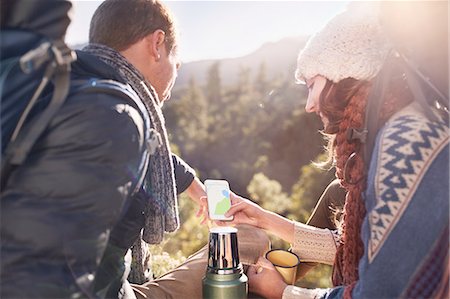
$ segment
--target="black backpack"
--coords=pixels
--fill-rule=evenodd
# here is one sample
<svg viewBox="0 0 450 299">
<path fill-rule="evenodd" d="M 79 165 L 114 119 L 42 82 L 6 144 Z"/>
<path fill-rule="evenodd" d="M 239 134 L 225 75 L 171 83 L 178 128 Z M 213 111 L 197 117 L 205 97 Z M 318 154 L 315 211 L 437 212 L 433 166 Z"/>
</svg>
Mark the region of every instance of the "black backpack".
<svg viewBox="0 0 450 299">
<path fill-rule="evenodd" d="M 0 85 L 1 107 L 1 131 L 2 135 L 1 142 L 2 157 L 1 176 L 1 185 L 2 191 L 13 168 L 23 163 L 31 149 L 50 121 L 65 101 L 70 87 L 70 71 L 71 63 L 76 59 L 76 55 L 61 41 L 53 41 L 32 32 L 19 30 L 2 30 L 1 35 Z M 45 104 L 42 99 L 53 92 L 50 100 Z"/>
<path fill-rule="evenodd" d="M 68 98 L 79 93 L 95 93 L 110 94 L 123 99 L 137 108 L 144 121 L 144 136 L 148 148 L 143 153 L 143 158 L 148 162 L 142 163 L 131 188 L 131 195 L 139 191 L 146 174 L 150 156 L 157 145 L 157 135 L 150 128 L 150 119 L 143 103 L 129 85 L 116 81 L 99 78 L 80 78 L 71 74 L 71 65 L 76 59 L 76 54 L 62 40 L 61 30 L 65 26 L 54 22 L 63 20 L 68 8 L 62 0 L 23 1 L 19 0 L 1 0 L 0 61 L 0 87 L 1 171 L 0 175 L 1 181 L 0 196 L 6 190 L 8 179 L 14 169 L 24 163 L 37 142 L 45 132 L 49 124 Z M 102 297 L 102 292 L 110 289 L 108 282 L 96 281 L 98 290 L 91 290 L 92 283 L 89 279 L 89 275 L 82 271 L 79 275 L 76 269 L 70 268 L 75 279 L 75 283 L 85 297 L 93 298 Z M 7 13 L 12 11 L 4 9 L 6 3 L 13 8 L 21 7 L 24 13 L 18 17 Z M 127 201 L 122 208 L 121 213 L 125 213 L 130 209 L 131 201 Z M 5 22 L 5 15 L 9 16 L 12 22 Z M 25 4 L 26 7 L 20 6 L 19 3 Z"/>
<path fill-rule="evenodd" d="M 112 80 L 96 79 L 90 79 L 71 81 L 71 63 L 76 60 L 76 54 L 60 40 L 53 41 L 46 37 L 27 30 L 2 30 L 1 35 L 0 85 L 1 139 L 1 192 L 3 192 L 10 174 L 15 168 L 24 163 L 29 153 L 52 119 L 64 103 L 67 97 L 75 93 L 109 93 L 123 98 L 139 107 L 148 129 L 150 125 L 148 116 L 141 100 L 127 85 Z M 135 192 L 140 186 L 147 171 L 147 164 L 144 164 L 136 183 Z"/>
</svg>

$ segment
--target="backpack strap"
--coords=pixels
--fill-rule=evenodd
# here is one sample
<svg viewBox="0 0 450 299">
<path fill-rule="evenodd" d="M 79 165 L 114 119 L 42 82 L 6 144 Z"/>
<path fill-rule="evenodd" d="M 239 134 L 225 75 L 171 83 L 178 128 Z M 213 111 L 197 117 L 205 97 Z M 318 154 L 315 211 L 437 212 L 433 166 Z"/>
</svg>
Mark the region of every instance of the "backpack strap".
<svg viewBox="0 0 450 299">
<path fill-rule="evenodd" d="M 154 152 L 156 148 L 157 138 L 158 134 L 152 134 L 154 130 L 150 126 L 150 117 L 142 101 L 130 85 L 121 83 L 113 80 L 96 79 L 85 80 L 82 79 L 73 81 L 70 94 L 85 93 L 94 93 L 109 94 L 113 96 L 123 98 L 132 103 L 137 107 L 140 114 L 143 119 L 145 128 L 144 132 L 144 136 L 147 147 L 139 167 L 137 180 L 134 180 L 130 197 L 131 198 L 138 193 L 142 186 L 147 173 L 150 157 Z M 77 275 L 78 272 L 72 268 L 70 262 L 68 262 L 69 269 L 74 277 L 76 283 L 85 296 L 89 298 L 107 298 L 110 284 L 104 286 L 99 290 L 92 289 L 93 283 L 89 277 L 92 273 Z M 131 201 L 127 200 L 122 207 L 122 214 L 130 208 Z M 123 254 L 120 249 L 118 254 Z"/>
<path fill-rule="evenodd" d="M 364 157 L 366 172 L 369 168 L 373 149 L 378 131 L 383 124 L 379 120 L 382 102 L 386 95 L 386 91 L 389 84 L 390 77 L 392 73 L 392 69 L 396 65 L 386 63 L 374 80 L 373 86 L 369 94 L 365 114 L 364 128 L 350 128 L 347 133 L 348 140 L 359 139 L 364 146 Z M 405 71 L 408 85 L 413 95 L 415 101 L 420 104 L 426 117 L 432 121 L 442 121 L 438 118 L 437 114 L 447 121 L 449 117 L 448 103 L 448 99 L 433 85 L 431 81 L 422 74 L 414 63 L 401 54 L 396 52 L 389 53 L 400 59 L 401 66 Z M 425 95 L 424 88 L 431 90 L 437 98 L 434 103 L 430 102 Z"/>
<path fill-rule="evenodd" d="M 441 116 L 444 120 L 448 122 L 449 114 L 449 98 L 440 91 L 426 75 L 422 73 L 418 65 L 416 64 L 405 55 L 398 52 L 397 54 L 402 60 L 405 67 L 408 84 L 415 98 L 423 107 L 426 115 L 430 120 L 439 121 L 434 112 Z M 426 87 L 432 94 L 432 99 L 428 99 L 425 95 L 423 87 Z"/>
<path fill-rule="evenodd" d="M 10 141 L 5 151 L 5 154 L 2 160 L 1 173 L 1 190 L 3 191 L 12 169 L 22 164 L 25 160 L 34 144 L 41 135 L 55 114 L 60 108 L 66 99 L 69 89 L 71 64 L 76 58 L 75 52 L 68 48 L 63 41 L 56 41 L 52 43 L 48 42 L 43 44 L 39 47 L 28 52 L 21 57 L 20 62 L 22 69 L 25 73 L 29 73 L 48 63 L 42 80 L 29 102 L 26 108 L 21 116 Z M 54 85 L 53 95 L 48 105 L 42 113 L 33 120 L 31 124 L 24 129 L 22 129 L 24 123 L 27 118 L 29 113 L 44 89 L 51 80 Z"/>
</svg>

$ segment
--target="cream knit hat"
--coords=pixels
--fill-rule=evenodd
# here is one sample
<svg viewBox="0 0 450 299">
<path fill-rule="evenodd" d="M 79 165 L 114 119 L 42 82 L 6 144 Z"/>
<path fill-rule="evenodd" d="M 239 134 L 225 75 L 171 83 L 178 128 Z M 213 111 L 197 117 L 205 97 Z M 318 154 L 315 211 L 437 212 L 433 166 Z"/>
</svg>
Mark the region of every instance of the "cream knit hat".
<svg viewBox="0 0 450 299">
<path fill-rule="evenodd" d="M 336 83 L 345 78 L 353 78 L 359 80 L 369 80 L 375 77 L 380 70 L 387 55 L 390 47 L 379 23 L 378 14 L 379 9 L 377 4 L 369 3 L 356 2 L 349 5 L 346 10 L 332 18 L 323 28 L 310 38 L 305 47 L 300 53 L 297 62 L 296 78 L 301 81 L 311 78 L 317 75 L 321 75 Z"/>
</svg>

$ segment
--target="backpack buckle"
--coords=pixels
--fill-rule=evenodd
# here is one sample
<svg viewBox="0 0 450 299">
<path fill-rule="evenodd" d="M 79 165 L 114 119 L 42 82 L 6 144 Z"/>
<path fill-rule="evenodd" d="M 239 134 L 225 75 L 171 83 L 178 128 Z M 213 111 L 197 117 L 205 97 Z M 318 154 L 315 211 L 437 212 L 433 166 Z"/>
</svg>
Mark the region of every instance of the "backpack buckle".
<svg viewBox="0 0 450 299">
<path fill-rule="evenodd" d="M 52 59 L 56 62 L 56 67 L 61 67 L 65 69 L 69 69 L 72 62 L 76 60 L 76 53 L 67 46 L 64 42 L 60 41 L 56 41 L 52 43 L 48 42 L 43 43 L 38 47 L 31 50 L 23 55 L 20 59 L 20 66 L 23 72 L 28 74 L 36 70 L 44 64 L 48 62 Z"/>
<path fill-rule="evenodd" d="M 52 51 L 57 65 L 61 67 L 70 67 L 71 63 L 76 60 L 76 53 L 72 50 L 62 41 L 55 41 L 51 48 Z"/>
<path fill-rule="evenodd" d="M 29 51 L 23 55 L 20 59 L 20 67 L 24 73 L 28 74 L 39 68 L 43 64 L 50 60 L 49 49 L 51 46 L 50 42 L 45 42 L 38 47 Z"/>
<path fill-rule="evenodd" d="M 367 138 L 368 130 L 364 128 L 362 129 L 350 128 L 348 129 L 347 130 L 347 141 L 351 143 L 352 142 L 355 140 L 360 140 L 361 143 L 365 143 Z"/>
</svg>

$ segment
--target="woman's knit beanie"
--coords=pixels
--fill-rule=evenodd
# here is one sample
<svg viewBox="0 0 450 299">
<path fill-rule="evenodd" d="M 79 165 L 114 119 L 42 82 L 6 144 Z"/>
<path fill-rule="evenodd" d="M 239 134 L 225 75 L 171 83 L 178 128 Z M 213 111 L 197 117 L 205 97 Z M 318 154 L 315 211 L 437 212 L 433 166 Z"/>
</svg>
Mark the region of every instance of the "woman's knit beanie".
<svg viewBox="0 0 450 299">
<path fill-rule="evenodd" d="M 369 80 L 375 77 L 380 70 L 389 51 L 390 47 L 379 23 L 379 11 L 378 4 L 374 3 L 360 2 L 350 3 L 347 9 L 334 17 L 319 31 L 309 39 L 304 49 L 300 52 L 297 63 L 296 78 L 302 82 L 317 75 L 321 75 L 336 83 L 345 78 L 353 78 L 359 80 Z"/>
</svg>

